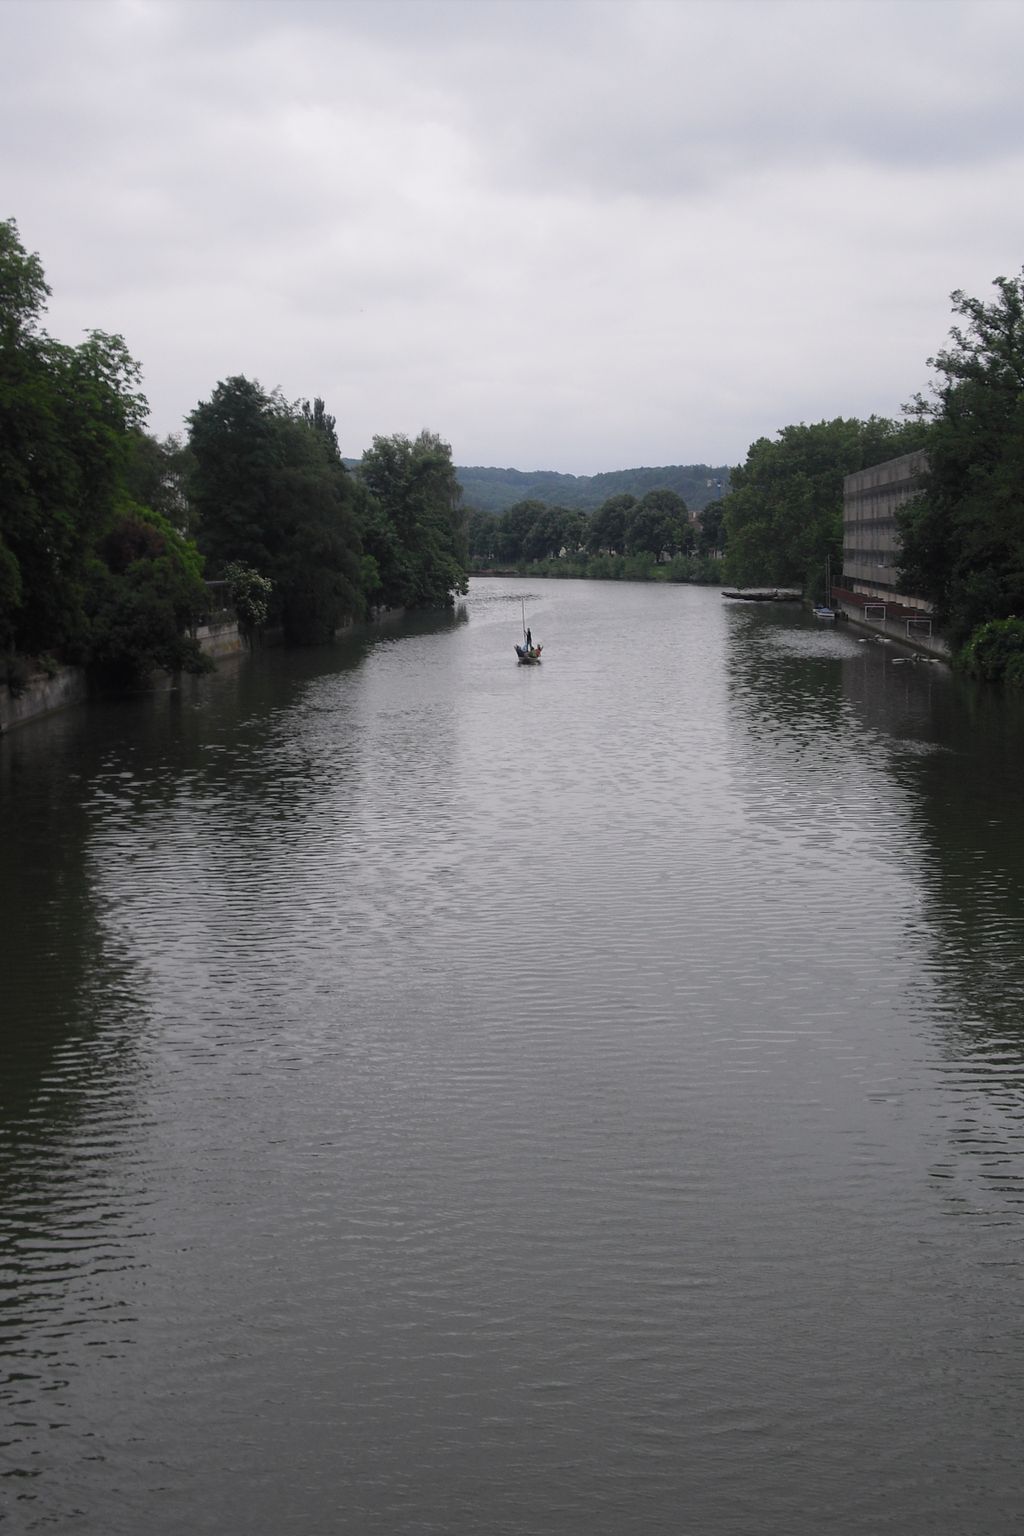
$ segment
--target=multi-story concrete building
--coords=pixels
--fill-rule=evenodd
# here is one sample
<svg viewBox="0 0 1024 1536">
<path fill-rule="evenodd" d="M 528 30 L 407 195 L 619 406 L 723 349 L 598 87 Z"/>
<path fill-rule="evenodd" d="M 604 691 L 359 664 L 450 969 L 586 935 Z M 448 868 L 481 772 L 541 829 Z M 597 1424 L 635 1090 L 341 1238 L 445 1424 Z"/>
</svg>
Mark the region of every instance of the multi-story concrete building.
<svg viewBox="0 0 1024 1536">
<path fill-rule="evenodd" d="M 843 525 L 843 587 L 870 600 L 903 605 L 929 612 L 931 607 L 922 597 L 897 591 L 897 569 L 900 545 L 896 519 L 897 511 L 919 490 L 920 478 L 927 465 L 927 456 L 922 449 L 845 476 L 844 482 Z"/>
<path fill-rule="evenodd" d="M 918 450 L 844 477 L 843 530 L 843 572 L 838 582 L 832 582 L 831 601 L 834 610 L 891 638 L 905 639 L 918 649 L 940 657 L 948 655 L 947 642 L 932 628 L 932 605 L 921 596 L 898 588 L 900 537 L 896 519 L 899 509 L 918 492 L 927 463 L 926 452 Z"/>
</svg>

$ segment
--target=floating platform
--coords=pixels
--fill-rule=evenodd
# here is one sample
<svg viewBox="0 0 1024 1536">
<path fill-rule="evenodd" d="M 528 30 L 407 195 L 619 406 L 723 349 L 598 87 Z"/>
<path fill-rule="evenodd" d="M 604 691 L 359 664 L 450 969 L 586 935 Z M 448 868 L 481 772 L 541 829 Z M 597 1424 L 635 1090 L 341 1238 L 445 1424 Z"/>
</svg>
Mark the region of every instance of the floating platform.
<svg viewBox="0 0 1024 1536">
<path fill-rule="evenodd" d="M 722 596 L 728 598 L 749 601 L 774 602 L 802 602 L 802 594 L 799 590 L 782 588 L 749 588 L 745 589 L 723 589 Z"/>
</svg>

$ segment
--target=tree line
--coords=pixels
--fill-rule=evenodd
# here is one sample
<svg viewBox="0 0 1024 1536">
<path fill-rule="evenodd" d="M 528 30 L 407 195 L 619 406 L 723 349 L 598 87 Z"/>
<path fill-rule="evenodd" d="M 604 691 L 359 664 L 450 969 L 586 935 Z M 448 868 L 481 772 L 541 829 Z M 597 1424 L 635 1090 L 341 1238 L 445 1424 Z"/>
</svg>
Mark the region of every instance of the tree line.
<svg viewBox="0 0 1024 1536">
<path fill-rule="evenodd" d="M 79 664 L 114 682 L 132 681 L 156 669 L 202 671 L 209 665 L 193 634 L 211 599 L 206 581 L 224 579 L 251 627 L 279 626 L 292 643 L 320 643 L 342 625 L 380 608 L 445 606 L 466 589 L 466 521 L 449 445 L 432 432 L 376 437 L 353 474 L 342 462 L 334 420 L 322 400 L 293 402 L 241 375 L 224 380 L 189 414 L 187 436 L 158 439 L 144 430 L 149 408 L 140 388 L 140 369 L 121 337 L 93 331 L 75 348 L 53 340 L 40 323 L 50 292 L 39 257 L 25 250 L 14 220 L 0 221 L 0 653 L 6 681 L 16 689 L 24 683 L 28 658 Z"/>
<path fill-rule="evenodd" d="M 826 555 L 841 570 L 843 476 L 914 450 L 925 449 L 928 465 L 918 493 L 898 514 L 901 548 L 897 576 L 901 589 L 928 600 L 959 661 L 981 676 L 1024 681 L 1024 272 L 1017 279 L 996 278 L 990 303 L 956 290 L 950 297 L 958 323 L 951 328 L 951 344 L 926 362 L 934 377 L 929 395 L 916 394 L 898 422 L 873 417 L 785 427 L 772 439 L 754 442 L 743 465 L 732 471 L 729 491 L 721 503 L 725 579 L 740 584 L 793 584 L 811 594 L 822 589 Z"/>
<path fill-rule="evenodd" d="M 536 501 L 590 514 L 612 497 L 627 494 L 640 498 L 650 490 L 665 489 L 674 491 L 684 499 L 691 511 L 702 509 L 706 503 L 717 497 L 728 478 L 728 467 L 699 464 L 633 468 L 580 476 L 552 471 L 524 471 L 508 468 L 458 466 L 457 473 L 466 503 L 477 510 L 499 514 L 524 501 Z"/>
<path fill-rule="evenodd" d="M 684 499 L 673 490 L 659 486 L 639 498 L 627 492 L 611 496 L 589 515 L 577 510 L 526 498 L 497 516 L 477 509 L 469 517 L 469 548 L 471 568 L 482 570 L 545 564 L 553 574 L 593 577 L 622 576 L 633 579 L 701 580 L 711 578 L 710 558 L 714 553 L 718 527 L 713 516 L 705 522 L 691 520 Z"/>
<path fill-rule="evenodd" d="M 1024 683 L 1024 272 L 1016 279 L 996 278 L 994 299 L 987 303 L 958 290 L 950 296 L 957 317 L 948 347 L 926 362 L 936 375 L 930 396 L 914 396 L 899 421 L 875 416 L 789 425 L 749 446 L 745 461 L 728 473 L 726 490 L 689 521 L 681 498 L 662 487 L 638 498 L 614 494 L 588 516 L 577 509 L 526 498 L 496 517 L 479 510 L 470 517 L 470 557 L 478 568 L 513 565 L 551 574 L 718 581 L 724 584 L 786 586 L 823 597 L 827 564 L 842 569 L 844 476 L 915 450 L 925 449 L 928 465 L 919 493 L 898 516 L 902 548 L 897 578 L 902 589 L 928 600 L 964 666 L 985 677 L 1010 677 Z"/>
</svg>

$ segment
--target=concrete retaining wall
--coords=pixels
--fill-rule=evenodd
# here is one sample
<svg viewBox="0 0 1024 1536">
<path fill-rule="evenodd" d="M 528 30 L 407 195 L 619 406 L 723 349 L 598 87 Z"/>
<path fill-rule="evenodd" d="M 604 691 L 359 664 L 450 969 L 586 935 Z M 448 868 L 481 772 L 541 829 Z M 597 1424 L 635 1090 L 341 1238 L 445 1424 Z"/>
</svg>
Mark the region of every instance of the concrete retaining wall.
<svg viewBox="0 0 1024 1536">
<path fill-rule="evenodd" d="M 237 622 L 231 621 L 217 624 L 201 625 L 195 633 L 202 650 L 214 658 L 237 653 L 244 649 L 244 643 Z"/>
<path fill-rule="evenodd" d="M 950 647 L 943 636 L 933 633 L 929 636 L 915 629 L 908 635 L 905 618 L 887 620 L 866 618 L 861 607 L 840 601 L 834 601 L 834 609 L 864 632 L 882 635 L 889 639 L 899 642 L 917 651 L 948 661 L 950 657 Z"/>
<path fill-rule="evenodd" d="M 81 668 L 60 668 L 53 677 L 40 673 L 30 678 L 23 691 L 13 697 L 5 684 L 0 686 L 0 733 L 26 721 L 86 700 L 88 691 L 85 673 Z"/>
</svg>

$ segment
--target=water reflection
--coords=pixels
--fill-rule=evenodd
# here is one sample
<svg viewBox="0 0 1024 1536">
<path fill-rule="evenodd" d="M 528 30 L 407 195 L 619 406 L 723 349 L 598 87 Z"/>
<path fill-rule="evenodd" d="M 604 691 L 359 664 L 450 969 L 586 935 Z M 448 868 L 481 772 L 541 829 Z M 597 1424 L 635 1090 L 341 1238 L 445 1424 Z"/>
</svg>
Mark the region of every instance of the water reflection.
<svg viewBox="0 0 1024 1536">
<path fill-rule="evenodd" d="M 3 895 L 25 903 L 21 942 L 52 960 L 68 924 L 68 972 L 51 977 L 46 1050 L 37 1048 L 28 952 L 7 1056 L 27 1072 L 5 1104 L 3 1439 L 20 1526 L 124 1533 L 234 1531 L 664 1533 L 768 1530 L 800 1536 L 944 1528 L 966 1498 L 988 1536 L 1010 1536 L 1019 1500 L 1020 1341 L 1015 1335 L 1016 1078 L 993 1052 L 1002 976 L 1017 986 L 1007 946 L 1019 867 L 960 802 L 951 764 L 988 750 L 976 716 L 960 748 L 952 688 L 790 614 L 730 610 L 715 592 L 565 582 L 525 594 L 545 666 L 515 666 L 523 596 L 516 583 L 476 583 L 461 615 L 348 639 L 326 655 L 268 653 L 169 695 L 61 718 L 67 748 L 34 731 L 0 744 L 5 801 L 23 823 Z M 987 814 L 1015 817 L 1010 732 Z M 1006 966 L 963 969 L 994 921 Z M 38 885 L 15 885 L 22 861 L 36 859 Z M 962 925 L 962 960 L 952 961 L 946 928 Z M 968 1043 L 973 1018 L 988 1059 Z"/>
</svg>

